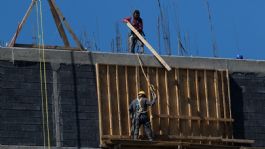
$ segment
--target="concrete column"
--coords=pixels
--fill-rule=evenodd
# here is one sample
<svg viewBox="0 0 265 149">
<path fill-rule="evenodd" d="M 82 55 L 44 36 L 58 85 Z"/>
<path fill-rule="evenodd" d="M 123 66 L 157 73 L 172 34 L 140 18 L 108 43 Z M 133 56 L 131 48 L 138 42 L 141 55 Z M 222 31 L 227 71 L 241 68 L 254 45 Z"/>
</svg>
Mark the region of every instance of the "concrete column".
<svg viewBox="0 0 265 149">
<path fill-rule="evenodd" d="M 53 114 L 55 126 L 55 131 L 56 147 L 61 147 L 62 145 L 62 136 L 61 127 L 60 127 L 62 123 L 61 114 L 61 106 L 60 101 L 61 99 L 59 91 L 60 90 L 59 87 L 61 87 L 57 84 L 59 84 L 58 75 L 58 71 L 60 68 L 60 64 L 58 63 L 52 63 L 51 66 L 52 66 L 53 82 L 53 101 L 52 99 L 53 105 Z"/>
</svg>

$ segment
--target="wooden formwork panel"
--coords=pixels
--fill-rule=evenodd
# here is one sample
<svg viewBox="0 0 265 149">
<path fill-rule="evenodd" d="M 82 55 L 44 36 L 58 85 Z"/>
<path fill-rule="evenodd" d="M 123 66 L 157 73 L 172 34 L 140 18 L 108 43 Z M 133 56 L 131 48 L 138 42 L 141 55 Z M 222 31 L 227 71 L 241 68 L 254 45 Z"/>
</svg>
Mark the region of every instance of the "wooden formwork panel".
<svg viewBox="0 0 265 149">
<path fill-rule="evenodd" d="M 209 143 L 212 138 L 221 138 L 232 139 L 232 124 L 233 120 L 231 115 L 228 71 L 222 70 L 182 69 L 184 68 L 173 69 L 169 72 L 162 68 L 148 67 L 144 67 L 144 71 L 150 79 L 150 83 L 154 85 L 156 89 L 157 99 L 156 104 L 148 110 L 153 131 L 156 139 L 161 140 L 177 140 L 181 139 L 194 138 L 200 143 Z M 102 143 L 106 140 L 114 138 L 130 138 L 131 124 L 128 109 L 130 102 L 137 97 L 137 93 L 140 89 L 145 91 L 150 99 L 151 95 L 149 85 L 140 67 L 130 66 L 110 65 L 96 64 L 97 89 L 99 109 L 100 136 Z M 143 134 L 143 130 L 141 130 L 140 135 Z"/>
</svg>

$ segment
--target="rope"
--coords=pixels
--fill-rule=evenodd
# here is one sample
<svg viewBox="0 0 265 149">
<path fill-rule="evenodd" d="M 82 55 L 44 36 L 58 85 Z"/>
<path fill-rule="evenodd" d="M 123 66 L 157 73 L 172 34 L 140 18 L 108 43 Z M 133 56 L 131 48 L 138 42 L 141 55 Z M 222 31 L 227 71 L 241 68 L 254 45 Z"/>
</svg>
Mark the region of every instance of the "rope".
<svg viewBox="0 0 265 149">
<path fill-rule="evenodd" d="M 43 132 L 43 136 L 44 148 L 46 145 L 46 137 L 45 128 L 44 107 L 44 101 L 43 97 L 44 97 L 43 93 L 43 89 L 42 82 L 43 82 L 42 75 L 42 64 L 40 60 L 40 71 L 39 69 L 40 73 L 39 72 L 40 76 L 40 82 L 41 92 L 42 108 L 42 122 Z M 36 7 L 36 13 L 37 27 L 38 39 L 37 37 L 38 41 L 38 49 L 41 49 L 40 44 L 41 46 L 40 36 L 39 21 L 39 16 L 38 1 L 35 1 Z M 39 59 L 41 59 L 41 54 L 39 50 Z"/>
<path fill-rule="evenodd" d="M 145 78 L 148 83 L 149 85 L 150 83 L 149 79 L 145 72 L 143 68 L 143 63 L 141 59 L 140 58 L 139 53 L 136 52 L 137 57 L 141 68 L 142 72 L 143 73 Z"/>
<path fill-rule="evenodd" d="M 143 63 L 139 55 L 139 53 L 136 53 L 138 59 L 142 72 L 143 73 L 146 80 L 148 84 L 148 87 L 150 87 L 150 90 L 153 92 L 155 92 L 155 88 L 153 84 L 151 84 L 149 78 L 146 74 L 143 68 Z"/>
<path fill-rule="evenodd" d="M 36 0 L 37 6 L 36 4 L 37 10 L 37 18 L 38 36 L 38 47 L 41 51 L 42 49 L 42 56 L 40 51 L 39 55 L 40 53 L 40 81 L 41 89 L 42 107 L 43 125 L 44 143 L 44 149 L 46 146 L 46 137 L 45 126 L 46 128 L 47 134 L 47 145 L 48 149 L 52 148 L 51 147 L 50 140 L 49 123 L 48 108 L 48 104 L 47 85 L 46 68 L 45 59 L 44 40 L 43 23 L 42 4 L 41 0 L 39 0 L 39 6 L 37 1 L 38 0 Z M 46 117 L 46 126 L 45 125 L 45 115 Z M 44 89 L 43 87 L 44 84 Z M 40 39 L 41 37 L 41 41 Z M 41 46 L 42 44 L 42 48 Z M 43 68 L 43 72 L 42 70 Z"/>
</svg>

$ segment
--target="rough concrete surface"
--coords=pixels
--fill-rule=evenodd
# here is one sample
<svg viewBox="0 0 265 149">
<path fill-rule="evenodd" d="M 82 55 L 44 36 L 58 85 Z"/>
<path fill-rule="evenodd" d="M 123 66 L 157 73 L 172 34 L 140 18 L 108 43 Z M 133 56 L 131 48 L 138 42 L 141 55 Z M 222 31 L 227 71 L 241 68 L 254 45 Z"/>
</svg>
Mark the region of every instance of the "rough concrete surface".
<svg viewBox="0 0 265 149">
<path fill-rule="evenodd" d="M 76 148 L 97 148 L 99 144 L 98 107 L 96 92 L 96 83 L 95 68 L 94 64 L 98 63 L 102 64 L 125 65 L 140 65 L 135 54 L 94 53 L 82 51 L 76 52 L 61 50 L 45 50 L 45 54 L 47 77 L 49 120 L 52 147 L 69 149 Z M 0 123 L 0 148 L 13 149 L 36 148 L 42 148 L 43 142 L 42 115 L 42 110 L 40 86 L 40 67 L 39 63 L 40 59 L 40 50 L 35 49 L 15 48 L 0 48 Z M 180 68 L 210 69 L 227 70 L 230 72 L 230 80 L 232 111 L 232 115 L 235 120 L 234 127 L 234 138 L 253 139 L 257 142 L 252 146 L 265 147 L 265 111 L 265 61 L 245 60 L 210 58 L 188 57 L 162 56 L 171 67 Z M 140 55 L 145 66 L 162 67 L 156 59 L 150 55 Z"/>
</svg>

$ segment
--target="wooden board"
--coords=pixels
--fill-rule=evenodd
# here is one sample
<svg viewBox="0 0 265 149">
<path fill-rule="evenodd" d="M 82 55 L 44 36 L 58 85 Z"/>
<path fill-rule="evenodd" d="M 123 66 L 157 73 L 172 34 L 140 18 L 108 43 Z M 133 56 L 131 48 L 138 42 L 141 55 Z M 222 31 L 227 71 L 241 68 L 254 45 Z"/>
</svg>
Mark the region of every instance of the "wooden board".
<svg viewBox="0 0 265 149">
<path fill-rule="evenodd" d="M 108 96 L 107 81 L 107 66 L 105 65 L 96 65 L 96 73 L 101 75 L 98 75 L 97 78 L 97 90 L 98 94 L 99 112 L 99 117 L 100 131 L 101 135 L 110 134 L 110 119 L 109 115 Z M 101 114 L 106 113 L 104 116 Z"/>
<path fill-rule="evenodd" d="M 121 135 L 130 135 L 129 132 L 129 128 L 128 124 L 129 114 L 128 110 L 129 108 L 129 101 L 127 101 L 127 95 L 128 93 L 126 89 L 127 88 L 126 85 L 126 68 L 125 66 L 121 66 L 119 67 L 118 68 L 118 87 L 119 98 L 120 104 L 119 102 L 120 111 L 121 131 Z"/>
<path fill-rule="evenodd" d="M 175 75 L 176 75 L 176 69 L 173 69 L 173 70 L 167 73 L 167 79 L 168 97 L 169 97 L 168 100 L 169 113 L 168 114 L 172 116 L 179 116 L 178 113 L 178 106 L 177 102 L 178 98 L 177 89 L 178 84 L 177 79 Z M 179 129 L 177 125 L 179 124 L 178 119 L 169 118 L 169 135 L 179 135 Z"/>
<path fill-rule="evenodd" d="M 156 88 L 157 100 L 155 105 L 148 109 L 152 128 L 156 140 L 171 140 L 180 137 L 203 137 L 210 138 L 217 137 L 227 139 L 233 139 L 232 132 L 232 124 L 233 120 L 231 115 L 228 71 L 210 70 L 180 69 L 173 69 L 169 72 L 163 68 L 144 67 L 142 72 L 140 67 L 129 66 L 107 65 L 96 64 L 98 100 L 99 104 L 99 116 L 101 143 L 108 138 L 130 138 L 131 124 L 128 110 L 130 102 L 137 97 L 137 93 L 140 89 L 145 91 L 149 100 L 151 97 L 149 84 L 153 84 Z M 205 140 L 190 140 L 190 142 L 201 143 L 214 143 L 211 139 Z M 150 83 L 145 79 L 144 72 L 149 77 Z M 144 135 L 143 128 L 139 134 Z"/>
<path fill-rule="evenodd" d="M 169 72 L 171 69 L 171 68 L 164 60 L 156 51 L 144 38 L 130 23 L 130 22 L 125 23 L 127 24 L 127 25 L 135 34 L 144 44 L 151 52 L 159 61 Z"/>
<path fill-rule="evenodd" d="M 159 108 L 158 100 L 155 105 L 151 108 L 151 119 L 152 127 L 154 135 L 155 136 L 159 136 L 160 134 L 160 122 L 159 113 L 160 115 Z M 157 80 L 158 76 L 157 75 L 157 69 L 155 68 L 149 68 L 148 75 L 150 80 L 150 84 L 153 84 L 157 90 L 158 87 L 156 86 L 158 85 Z M 158 95 L 157 91 L 156 94 Z"/>
</svg>

